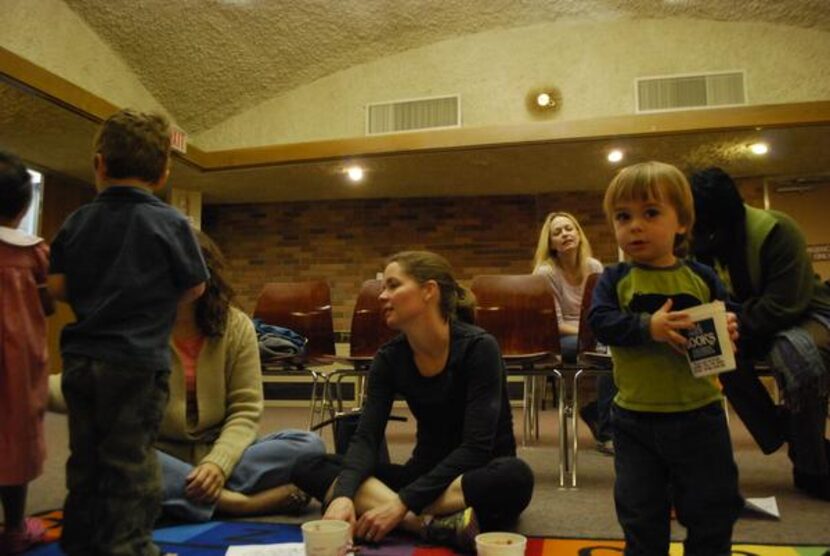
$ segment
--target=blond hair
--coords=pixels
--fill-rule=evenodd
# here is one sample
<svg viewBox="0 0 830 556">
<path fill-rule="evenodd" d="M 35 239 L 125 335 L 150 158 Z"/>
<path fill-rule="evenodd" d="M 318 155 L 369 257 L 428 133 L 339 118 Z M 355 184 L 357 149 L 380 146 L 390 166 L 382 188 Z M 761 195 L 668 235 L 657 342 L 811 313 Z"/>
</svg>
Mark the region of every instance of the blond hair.
<svg viewBox="0 0 830 556">
<path fill-rule="evenodd" d="M 169 164 L 171 141 L 169 121 L 162 115 L 135 111 L 130 109 L 122 109 L 106 119 L 96 134 L 93 145 L 95 154 L 100 154 L 105 165 L 107 177 L 113 179 L 122 179 L 135 178 L 151 184 L 156 183 L 164 176 Z"/>
<path fill-rule="evenodd" d="M 413 251 L 398 252 L 387 259 L 386 264 L 398 263 L 406 274 L 414 279 L 418 284 L 422 285 L 431 280 L 436 282 L 440 291 L 439 308 L 444 319 L 456 318 L 469 323 L 473 322 L 475 298 L 471 291 L 459 284 L 454 277 L 450 263 L 444 257 L 429 251 Z"/>
<path fill-rule="evenodd" d="M 576 263 L 579 270 L 579 279 L 582 280 L 589 272 L 588 262 L 592 255 L 592 250 L 589 242 L 582 228 L 577 220 L 572 214 L 562 211 L 556 211 L 548 214 L 541 229 L 533 262 L 533 266 L 534 272 L 540 265 L 547 264 L 553 267 L 561 266 L 558 261 L 558 257 L 556 251 L 551 249 L 550 242 L 550 230 L 552 221 L 558 217 L 564 217 L 571 221 L 578 233 L 579 239 L 579 244 L 577 254 Z"/>
<path fill-rule="evenodd" d="M 614 209 L 621 202 L 634 200 L 639 201 L 656 201 L 668 204 L 675 210 L 680 225 L 685 226 L 685 233 L 676 235 L 673 254 L 684 257 L 688 251 L 690 239 L 695 217 L 694 210 L 694 203 L 689 183 L 683 173 L 673 165 L 655 161 L 651 161 L 625 167 L 613 178 L 606 191 L 602 207 L 609 222 L 613 226 Z"/>
</svg>

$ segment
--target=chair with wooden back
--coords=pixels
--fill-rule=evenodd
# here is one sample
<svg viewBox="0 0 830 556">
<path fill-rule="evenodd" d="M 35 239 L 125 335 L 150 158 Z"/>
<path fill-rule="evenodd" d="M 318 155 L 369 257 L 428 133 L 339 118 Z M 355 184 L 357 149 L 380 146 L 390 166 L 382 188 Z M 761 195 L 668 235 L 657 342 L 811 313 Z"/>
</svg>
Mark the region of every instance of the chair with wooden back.
<svg viewBox="0 0 830 556">
<path fill-rule="evenodd" d="M 382 280 L 370 279 L 363 282 L 357 298 L 352 316 L 350 332 L 350 356 L 336 358 L 337 362 L 347 364 L 351 368 L 335 371 L 329 375 L 328 380 L 335 390 L 328 389 L 327 393 L 331 397 L 332 407 L 336 404 L 338 413 L 343 411 L 343 400 L 341 384 L 343 379 L 350 376 L 358 377 L 355 398 L 360 407 L 366 378 L 373 359 L 378 349 L 399 333 L 386 325 L 379 296 L 382 290 Z"/>
<path fill-rule="evenodd" d="M 330 290 L 328 283 L 324 279 L 299 282 L 273 282 L 265 284 L 259 296 L 253 316 L 269 324 L 273 324 L 291 329 L 307 338 L 305 365 L 322 357 L 335 355 L 335 348 Z"/>
<path fill-rule="evenodd" d="M 601 275 L 600 273 L 592 273 L 586 279 L 581 304 L 578 332 L 578 343 L 577 360 L 571 388 L 570 407 L 566 409 L 565 414 L 569 417 L 571 426 L 572 448 L 570 474 L 572 488 L 577 486 L 577 469 L 579 409 L 579 382 L 582 377 L 592 375 L 609 374 L 613 373 L 613 366 L 610 352 L 605 348 L 598 348 L 598 342 L 588 322 L 588 316 L 592 303 L 594 289 Z"/>
<path fill-rule="evenodd" d="M 314 425 L 313 430 L 319 430 L 331 424 L 337 453 L 344 453 L 347 446 L 342 434 L 350 427 L 354 427 L 360 413 L 366 380 L 373 359 L 379 348 L 399 333 L 386 325 L 379 296 L 382 290 L 382 280 L 370 279 L 363 282 L 357 298 L 352 316 L 350 335 L 350 355 L 346 357 L 340 356 L 334 358 L 335 362 L 348 365 L 348 367 L 330 372 L 325 377 L 323 392 L 324 399 L 323 406 L 329 409 L 328 418 Z M 343 379 L 356 376 L 355 393 L 356 407 L 349 411 L 344 411 L 342 385 Z M 385 443 L 380 447 L 380 461 L 389 461 L 388 450 Z M 404 417 L 389 415 L 389 421 L 406 421 Z"/>
<path fill-rule="evenodd" d="M 524 416 L 523 441 L 527 441 L 530 432 L 534 431 L 537 439 L 539 435 L 539 412 L 542 396 L 537 391 L 538 377 L 553 377 L 558 384 L 562 376 L 556 368 L 560 363 L 560 349 L 554 292 L 548 280 L 542 275 L 483 275 L 474 277 L 471 287 L 476 299 L 475 316 L 476 324 L 494 336 L 499 344 L 509 374 L 524 376 Z"/>
<path fill-rule="evenodd" d="M 291 374 L 310 375 L 312 379 L 310 406 L 310 427 L 314 422 L 315 413 L 322 412 L 322 407 L 318 408 L 318 402 L 322 402 L 322 397 L 318 391 L 318 381 L 321 376 L 310 367 L 314 365 L 328 364 L 335 353 L 335 347 L 330 290 L 328 283 L 324 279 L 299 282 L 273 282 L 265 284 L 259 296 L 253 316 L 267 323 L 291 329 L 307 338 L 305 354 L 300 358 L 294 357 L 278 358 L 261 362 L 264 374 Z"/>
</svg>

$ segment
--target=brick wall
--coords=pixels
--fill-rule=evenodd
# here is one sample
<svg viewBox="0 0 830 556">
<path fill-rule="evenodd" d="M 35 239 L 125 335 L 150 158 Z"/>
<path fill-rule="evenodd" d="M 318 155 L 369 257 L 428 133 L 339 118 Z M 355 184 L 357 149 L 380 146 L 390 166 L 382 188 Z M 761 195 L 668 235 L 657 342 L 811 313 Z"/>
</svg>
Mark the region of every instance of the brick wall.
<svg viewBox="0 0 830 556">
<path fill-rule="evenodd" d="M 618 260 L 615 240 L 602 212 L 602 191 L 579 191 L 534 195 L 362 200 L 234 205 L 209 205 L 204 208 L 203 227 L 217 242 L 228 257 L 232 269 L 230 277 L 238 292 L 238 302 L 248 313 L 252 312 L 263 284 L 269 281 L 296 281 L 315 278 L 326 278 L 331 288 L 335 331 L 349 331 L 351 312 L 361 283 L 381 271 L 386 257 L 402 249 L 430 249 L 447 257 L 461 282 L 467 285 L 476 274 L 529 273 L 541 223 L 548 212 L 558 210 L 570 211 L 577 217 L 591 242 L 596 257 L 606 263 Z M 749 180 L 741 188 L 750 203 L 762 205 L 762 184 L 760 180 Z"/>
<path fill-rule="evenodd" d="M 584 227 L 598 257 L 605 261 L 617 260 L 614 240 L 601 212 L 601 192 L 574 192 L 565 194 L 476 197 L 358 200 L 237 205 L 210 205 L 205 207 L 203 226 L 225 252 L 232 269 L 230 277 L 238 292 L 238 302 L 247 312 L 252 312 L 259 292 L 265 282 L 325 278 L 331 286 L 335 331 L 349 330 L 352 309 L 360 284 L 383 269 L 383 260 L 396 251 L 407 249 L 430 249 L 447 257 L 461 282 L 468 285 L 473 276 L 481 274 L 529 272 L 542 220 L 549 210 L 559 209 L 573 212 Z"/>
</svg>

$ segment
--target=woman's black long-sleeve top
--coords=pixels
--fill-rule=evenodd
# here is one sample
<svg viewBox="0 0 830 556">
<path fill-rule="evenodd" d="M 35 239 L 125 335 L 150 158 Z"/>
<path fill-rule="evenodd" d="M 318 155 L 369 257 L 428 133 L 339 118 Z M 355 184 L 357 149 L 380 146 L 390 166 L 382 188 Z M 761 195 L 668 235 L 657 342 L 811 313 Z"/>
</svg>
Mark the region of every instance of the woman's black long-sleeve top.
<svg viewBox="0 0 830 556">
<path fill-rule="evenodd" d="M 362 482 L 373 474 L 380 442 L 383 437 L 393 401 L 398 394 L 404 397 L 417 423 L 416 445 L 408 465 L 424 470 L 419 478 L 402 489 L 399 496 L 408 509 L 417 514 L 439 497 L 456 478 L 467 471 L 481 467 L 496 457 L 515 456 L 516 447 L 506 386 L 506 373 L 498 344 L 492 336 L 480 328 L 453 320 L 450 324 L 450 350 L 446 366 L 439 374 L 426 378 L 418 372 L 411 347 L 402 334 L 379 349 L 373 361 L 368 380 L 367 398 L 358 427 L 345 456 L 344 467 L 335 486 L 334 498 L 341 496 L 352 498 Z"/>
</svg>

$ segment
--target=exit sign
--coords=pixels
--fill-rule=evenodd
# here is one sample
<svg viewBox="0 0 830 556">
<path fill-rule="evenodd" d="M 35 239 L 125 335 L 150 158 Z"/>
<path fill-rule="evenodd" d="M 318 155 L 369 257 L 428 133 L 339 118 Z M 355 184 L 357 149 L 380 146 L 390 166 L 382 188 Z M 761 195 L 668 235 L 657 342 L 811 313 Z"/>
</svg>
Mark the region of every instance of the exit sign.
<svg viewBox="0 0 830 556">
<path fill-rule="evenodd" d="M 830 244 L 815 244 L 807 246 L 807 252 L 811 257 L 813 262 L 830 261 Z"/>
<path fill-rule="evenodd" d="M 181 153 L 186 153 L 187 141 L 187 136 L 184 130 L 175 125 L 171 125 L 171 148 Z"/>
</svg>

